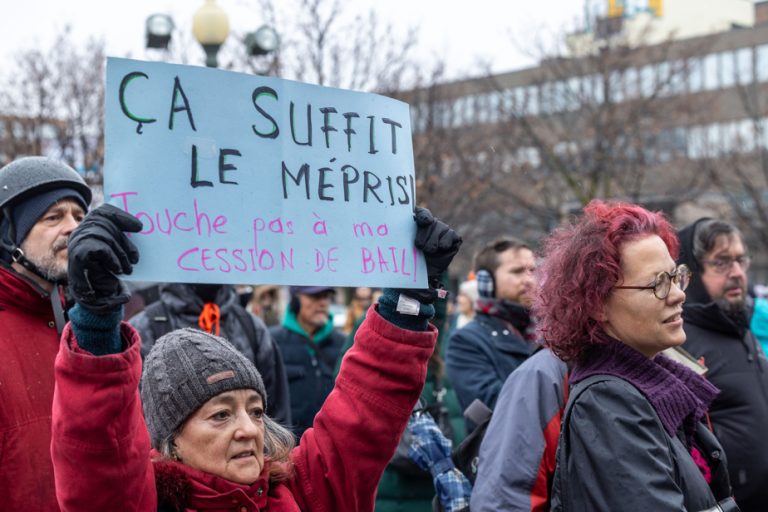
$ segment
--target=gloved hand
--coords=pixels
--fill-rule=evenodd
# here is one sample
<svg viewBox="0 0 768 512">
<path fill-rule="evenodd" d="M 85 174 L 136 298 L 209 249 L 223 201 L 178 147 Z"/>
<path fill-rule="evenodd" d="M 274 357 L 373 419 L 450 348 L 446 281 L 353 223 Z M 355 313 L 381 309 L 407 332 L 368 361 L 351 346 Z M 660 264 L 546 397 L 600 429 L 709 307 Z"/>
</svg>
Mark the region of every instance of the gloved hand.
<svg viewBox="0 0 768 512">
<path fill-rule="evenodd" d="M 471 485 L 468 479 L 455 466 L 451 457 L 451 442 L 442 433 L 431 415 L 427 413 L 421 414 L 412 414 L 407 427 L 411 434 L 411 446 L 409 450 L 409 457 L 421 468 L 429 471 L 432 475 L 436 493 L 445 512 L 454 512 L 468 510 L 471 491 Z"/>
<path fill-rule="evenodd" d="M 416 207 L 414 214 L 414 219 L 417 225 L 417 230 L 414 243 L 415 247 L 423 251 L 426 263 L 429 289 L 397 289 L 399 293 L 413 297 L 422 303 L 429 304 L 433 303 L 438 296 L 442 287 L 438 277 L 446 270 L 462 244 L 462 239 L 453 229 L 443 222 L 435 218 L 427 208 Z"/>
<path fill-rule="evenodd" d="M 139 261 L 139 253 L 136 247 L 126 236 L 125 232 L 140 232 L 143 224 L 132 215 L 112 205 L 105 204 L 89 213 L 83 221 L 71 234 L 68 246 L 68 276 L 70 293 L 77 303 L 95 313 L 102 314 L 111 313 L 119 306 L 127 302 L 130 296 L 126 287 L 121 282 L 117 274 L 131 274 L 133 265 Z"/>
</svg>

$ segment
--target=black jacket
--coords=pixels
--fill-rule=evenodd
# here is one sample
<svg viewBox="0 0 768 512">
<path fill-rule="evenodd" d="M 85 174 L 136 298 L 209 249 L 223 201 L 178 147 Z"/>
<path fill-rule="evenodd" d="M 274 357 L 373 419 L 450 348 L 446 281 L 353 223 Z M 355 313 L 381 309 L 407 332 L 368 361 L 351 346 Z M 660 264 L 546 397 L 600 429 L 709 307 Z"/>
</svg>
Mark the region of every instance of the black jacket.
<svg viewBox="0 0 768 512">
<path fill-rule="evenodd" d="M 314 418 L 333 388 L 335 381 L 335 370 L 340 351 L 345 341 L 344 335 L 333 329 L 332 320 L 316 336 L 314 348 L 305 334 L 300 334 L 300 328 L 293 313 L 288 312 L 283 325 L 270 327 L 270 332 L 282 355 L 286 370 L 291 400 L 292 431 L 299 439 L 307 428 L 312 426 Z"/>
<path fill-rule="evenodd" d="M 702 357 L 709 370 L 706 376 L 721 392 L 710 407 L 710 416 L 714 431 L 723 446 L 728 458 L 728 468 L 736 499 L 743 512 L 768 511 L 768 360 L 749 328 L 751 309 L 746 311 L 743 319 L 737 321 L 726 315 L 709 297 L 700 278 L 701 268 L 694 259 L 691 252 L 693 225 L 680 231 L 681 253 L 678 263 L 685 263 L 694 270 L 693 280 L 686 293 L 686 301 L 683 307 L 684 329 L 688 338 L 683 347 L 696 358 Z"/>
<path fill-rule="evenodd" d="M 466 409 L 477 397 L 490 408 L 494 408 L 499 394 L 508 376 L 534 352 L 536 346 L 522 338 L 517 330 L 511 328 L 498 318 L 478 312 L 475 319 L 462 328 L 452 332 L 446 348 L 446 369 L 459 399 L 462 409 Z M 470 430 L 474 429 L 474 424 L 468 424 Z"/>
<path fill-rule="evenodd" d="M 552 510 L 557 512 L 596 511 L 646 512 L 653 511 L 700 511 L 715 506 L 717 502 L 730 496 L 725 460 L 717 439 L 700 423 L 693 437 L 712 470 L 713 484 L 708 485 L 692 458 L 682 436 L 670 436 L 652 405 L 637 388 L 623 379 L 607 375 L 597 375 L 586 379 L 573 386 L 563 420 L 557 455 L 557 466 L 552 489 Z"/>
<path fill-rule="evenodd" d="M 286 373 L 280 352 L 273 341 L 266 326 L 261 319 L 245 311 L 239 303 L 237 294 L 232 286 L 224 285 L 219 291 L 214 300 L 220 309 L 220 335 L 228 340 L 256 366 L 262 376 L 267 394 L 267 415 L 284 426 L 291 423 L 289 390 Z M 187 284 L 170 284 L 162 288 L 160 301 L 148 305 L 146 309 L 130 319 L 129 323 L 139 332 L 142 341 L 141 352 L 143 358 L 155 343 L 155 332 L 165 332 L 186 327 L 198 328 L 198 319 L 204 305 L 202 301 Z M 251 340 L 240 318 L 250 318 L 253 324 L 255 339 Z M 162 302 L 161 315 L 147 315 L 147 311 L 153 311 L 157 306 Z M 160 330 L 153 324 L 159 321 L 163 323 Z M 241 311 L 235 312 L 238 307 Z"/>
</svg>

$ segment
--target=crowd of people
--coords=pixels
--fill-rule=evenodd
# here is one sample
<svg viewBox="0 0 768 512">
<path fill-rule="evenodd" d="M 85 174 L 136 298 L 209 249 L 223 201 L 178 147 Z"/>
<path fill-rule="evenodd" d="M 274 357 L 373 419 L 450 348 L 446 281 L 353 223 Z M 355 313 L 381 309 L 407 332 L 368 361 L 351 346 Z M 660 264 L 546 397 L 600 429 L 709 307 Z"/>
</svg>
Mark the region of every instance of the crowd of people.
<svg viewBox="0 0 768 512">
<path fill-rule="evenodd" d="M 263 285 L 246 288 L 198 283 L 164 283 L 132 294 L 122 280 L 142 258 L 129 235 L 142 229 L 141 221 L 113 205 L 91 206 L 92 192 L 76 171 L 48 157 L 25 157 L 0 170 L 0 510 L 79 511 L 185 511 L 422 512 L 722 510 L 763 511 L 768 507 L 768 361 L 762 343 L 768 328 L 768 308 L 747 279 L 751 259 L 743 234 L 727 220 L 705 217 L 676 231 L 665 215 L 627 203 L 594 201 L 535 246 L 506 234 L 479 247 L 469 278 L 446 300 L 442 291 L 462 237 L 424 208 L 414 209 L 415 246 L 424 252 L 430 288 L 417 290 Z M 346 304 L 346 320 L 334 321 L 332 304 Z"/>
</svg>

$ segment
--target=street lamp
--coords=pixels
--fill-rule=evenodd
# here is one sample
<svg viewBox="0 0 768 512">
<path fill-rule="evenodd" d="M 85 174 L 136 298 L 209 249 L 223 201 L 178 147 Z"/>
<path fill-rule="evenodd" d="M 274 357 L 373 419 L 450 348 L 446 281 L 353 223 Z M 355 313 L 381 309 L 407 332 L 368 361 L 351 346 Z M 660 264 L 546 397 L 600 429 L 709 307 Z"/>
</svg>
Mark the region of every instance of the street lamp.
<svg viewBox="0 0 768 512">
<path fill-rule="evenodd" d="M 148 17 L 145 24 L 146 48 L 167 49 L 174 26 L 172 18 L 166 14 L 153 14 Z"/>
<path fill-rule="evenodd" d="M 210 67 L 218 67 L 217 55 L 220 48 L 227 38 L 230 32 L 228 17 L 224 11 L 216 4 L 215 0 L 207 0 L 193 15 L 192 31 L 195 38 L 202 46 L 206 54 L 206 65 Z M 146 19 L 146 48 L 154 48 L 167 49 L 175 26 L 171 16 L 164 14 L 153 14 Z M 277 50 L 280 40 L 276 31 L 271 27 L 264 25 L 255 31 L 247 34 L 244 40 L 247 54 L 251 56 L 258 56 L 267 54 Z"/>
<path fill-rule="evenodd" d="M 221 46 L 229 35 L 229 22 L 226 13 L 216 4 L 215 0 L 205 0 L 205 4 L 198 9 L 193 17 L 193 22 L 192 31 L 195 38 L 203 47 L 206 54 L 206 65 L 209 67 L 218 67 L 217 54 Z"/>
<path fill-rule="evenodd" d="M 276 31 L 272 28 L 266 25 L 262 25 L 259 29 L 246 35 L 244 42 L 249 55 L 254 56 L 264 55 L 274 51 L 279 47 L 279 37 Z"/>
</svg>

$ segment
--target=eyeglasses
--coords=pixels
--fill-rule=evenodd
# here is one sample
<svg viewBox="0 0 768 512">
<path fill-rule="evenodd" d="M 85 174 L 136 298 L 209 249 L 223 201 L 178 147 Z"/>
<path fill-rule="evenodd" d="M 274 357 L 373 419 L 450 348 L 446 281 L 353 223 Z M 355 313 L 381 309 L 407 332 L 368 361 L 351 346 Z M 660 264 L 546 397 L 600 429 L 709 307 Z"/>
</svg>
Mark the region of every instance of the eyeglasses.
<svg viewBox="0 0 768 512">
<path fill-rule="evenodd" d="M 691 272 L 685 264 L 680 265 L 671 273 L 664 271 L 658 274 L 654 282 L 647 286 L 616 286 L 613 288 L 622 289 L 626 289 L 653 290 L 654 295 L 657 299 L 662 300 L 666 299 L 670 291 L 673 281 L 683 292 L 690 282 Z"/>
<path fill-rule="evenodd" d="M 751 262 L 750 256 L 746 255 L 742 255 L 734 258 L 728 257 L 718 258 L 710 260 L 702 261 L 702 263 L 711 267 L 712 267 L 715 272 L 722 275 L 727 274 L 732 268 L 734 262 L 738 264 L 742 271 L 748 270 Z"/>
</svg>

